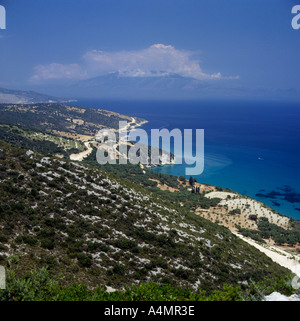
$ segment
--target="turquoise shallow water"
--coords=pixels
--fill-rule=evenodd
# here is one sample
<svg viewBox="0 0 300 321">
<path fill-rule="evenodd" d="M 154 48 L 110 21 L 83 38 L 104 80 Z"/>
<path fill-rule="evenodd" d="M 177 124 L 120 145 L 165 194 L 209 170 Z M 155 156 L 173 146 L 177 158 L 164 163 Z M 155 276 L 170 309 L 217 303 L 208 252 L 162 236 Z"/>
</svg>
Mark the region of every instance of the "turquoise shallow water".
<svg viewBox="0 0 300 321">
<path fill-rule="evenodd" d="M 142 127 L 150 133 L 150 129 L 165 128 L 171 130 L 175 128 L 184 129 L 205 129 L 205 147 L 204 172 L 197 177 L 198 181 L 230 188 L 264 202 L 280 213 L 300 220 L 300 107 L 300 103 L 247 101 L 145 101 L 80 101 L 76 104 L 89 107 L 95 107 L 107 109 L 144 118 L 150 122 Z M 186 163 L 181 165 L 172 165 L 153 169 L 159 172 L 180 176 L 185 174 Z"/>
</svg>

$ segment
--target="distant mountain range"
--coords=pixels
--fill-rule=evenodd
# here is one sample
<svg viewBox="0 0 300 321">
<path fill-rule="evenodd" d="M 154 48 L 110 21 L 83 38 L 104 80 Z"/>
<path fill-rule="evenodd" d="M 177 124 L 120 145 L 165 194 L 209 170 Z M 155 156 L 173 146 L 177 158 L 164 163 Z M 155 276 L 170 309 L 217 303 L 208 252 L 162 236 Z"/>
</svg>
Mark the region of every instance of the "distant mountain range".
<svg viewBox="0 0 300 321">
<path fill-rule="evenodd" d="M 183 77 L 177 74 L 171 74 L 163 76 L 143 77 L 127 77 L 118 73 L 113 73 L 101 76 L 85 80 L 80 81 L 76 84 L 71 85 L 68 89 L 77 93 L 76 95 L 84 97 L 115 96 L 116 95 L 120 97 L 129 98 L 160 97 L 158 98 L 173 97 L 185 97 L 198 96 L 207 89 L 208 85 L 192 78 Z"/>
<path fill-rule="evenodd" d="M 213 97 L 221 95 L 238 90 L 237 88 L 232 89 L 232 84 L 233 80 L 229 82 L 221 79 L 216 81 L 203 81 L 188 77 L 184 77 L 175 73 L 165 75 L 141 76 L 129 76 L 117 72 L 82 80 L 62 80 L 57 83 L 47 83 L 47 87 L 42 83 L 33 88 L 37 91 L 45 91 L 58 96 L 80 98 L 96 99 L 103 98 L 142 99 L 174 99 L 191 99 L 207 97 Z"/>
<path fill-rule="evenodd" d="M 10 90 L 11 89 L 0 88 L 0 103 L 26 104 L 35 103 L 60 103 L 71 102 L 71 100 L 69 100 L 62 98 L 54 97 L 32 91 Z"/>
</svg>

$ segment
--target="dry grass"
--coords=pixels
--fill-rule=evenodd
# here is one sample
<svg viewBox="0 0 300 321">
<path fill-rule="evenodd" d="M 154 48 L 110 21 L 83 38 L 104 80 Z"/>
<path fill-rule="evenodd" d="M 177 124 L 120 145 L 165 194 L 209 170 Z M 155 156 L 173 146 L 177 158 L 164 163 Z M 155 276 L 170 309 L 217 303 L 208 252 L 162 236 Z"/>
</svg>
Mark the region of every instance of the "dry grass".
<svg viewBox="0 0 300 321">
<path fill-rule="evenodd" d="M 81 141 L 82 142 L 92 141 L 94 138 L 94 136 L 86 135 L 82 135 L 74 133 L 59 131 L 53 130 L 53 133 L 63 137 L 70 138 Z"/>
<path fill-rule="evenodd" d="M 254 230 L 258 229 L 255 221 L 251 220 L 248 216 L 253 215 L 257 215 L 258 218 L 264 217 L 268 218 L 269 222 L 277 225 L 285 229 L 290 228 L 290 221 L 288 217 L 282 216 L 274 212 L 270 209 L 264 206 L 264 204 L 255 200 L 234 193 L 214 191 L 204 195 L 209 198 L 218 198 L 222 199 L 217 207 L 213 207 L 208 210 L 204 210 L 200 208 L 196 209 L 195 213 L 213 222 L 224 226 L 228 228 L 232 231 L 237 231 L 236 225 L 239 225 L 240 227 Z M 239 214 L 230 214 L 230 211 L 234 210 L 238 209 L 242 212 Z"/>
</svg>

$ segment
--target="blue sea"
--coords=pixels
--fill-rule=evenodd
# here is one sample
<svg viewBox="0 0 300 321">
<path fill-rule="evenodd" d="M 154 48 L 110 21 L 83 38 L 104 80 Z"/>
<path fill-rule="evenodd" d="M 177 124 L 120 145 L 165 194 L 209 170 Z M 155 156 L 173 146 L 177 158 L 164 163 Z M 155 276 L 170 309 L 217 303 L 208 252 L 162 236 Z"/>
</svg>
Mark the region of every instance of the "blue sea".
<svg viewBox="0 0 300 321">
<path fill-rule="evenodd" d="M 205 135 L 205 146 L 204 169 L 203 173 L 196 177 L 199 182 L 226 187 L 263 202 L 281 214 L 300 220 L 300 103 L 292 102 L 238 101 L 101 101 L 84 100 L 75 103 L 80 106 L 102 108 L 143 118 L 150 121 L 142 127 L 150 133 L 150 129 L 157 129 L 166 128 L 170 130 L 175 128 L 184 129 L 204 129 Z M 159 172 L 178 176 L 185 175 L 186 164 L 176 164 L 153 169 Z"/>
</svg>

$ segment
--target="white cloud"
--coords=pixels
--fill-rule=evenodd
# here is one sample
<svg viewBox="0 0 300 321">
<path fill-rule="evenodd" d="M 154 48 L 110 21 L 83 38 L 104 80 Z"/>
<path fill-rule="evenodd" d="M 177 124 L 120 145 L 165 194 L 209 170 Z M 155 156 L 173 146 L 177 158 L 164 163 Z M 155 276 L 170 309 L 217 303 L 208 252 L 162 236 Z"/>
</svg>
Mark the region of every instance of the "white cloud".
<svg viewBox="0 0 300 321">
<path fill-rule="evenodd" d="M 52 63 L 48 65 L 40 65 L 35 67 L 35 73 L 31 80 L 37 81 L 55 79 L 86 79 L 112 73 L 117 73 L 123 77 L 152 77 L 165 76 L 171 74 L 177 74 L 184 77 L 189 77 L 199 80 L 212 80 L 224 78 L 220 72 L 209 74 L 202 71 L 199 60 L 194 58 L 195 54 L 189 51 L 177 49 L 171 45 L 155 44 L 145 49 L 132 51 L 107 52 L 96 50 L 88 51 L 82 58 L 82 63 L 65 65 L 64 64 Z"/>
<path fill-rule="evenodd" d="M 191 77 L 197 79 L 217 79 L 221 78 L 221 73 L 211 74 L 207 74 L 202 71 L 199 62 L 192 58 L 193 53 L 186 51 L 177 49 L 170 45 L 156 44 L 145 49 L 136 51 L 105 52 L 93 50 L 84 54 L 84 59 L 87 64 L 90 73 L 103 74 L 113 72 L 118 72 L 124 76 L 131 77 L 160 76 L 175 73 L 185 77 Z"/>
<path fill-rule="evenodd" d="M 63 79 L 83 79 L 86 75 L 86 74 L 78 64 L 67 64 L 52 63 L 48 65 L 39 65 L 34 68 L 35 73 L 31 78 L 32 81 L 48 80 Z"/>
</svg>

